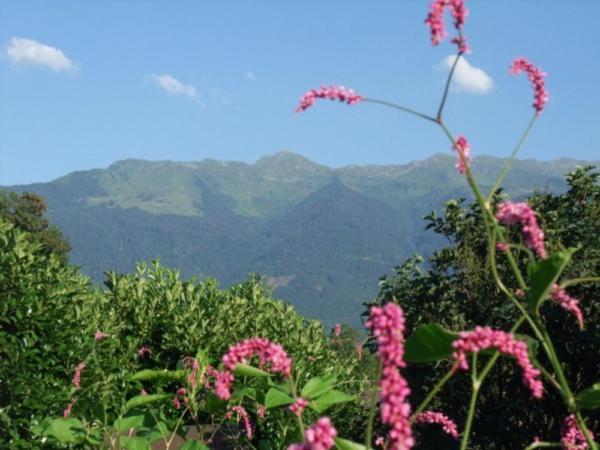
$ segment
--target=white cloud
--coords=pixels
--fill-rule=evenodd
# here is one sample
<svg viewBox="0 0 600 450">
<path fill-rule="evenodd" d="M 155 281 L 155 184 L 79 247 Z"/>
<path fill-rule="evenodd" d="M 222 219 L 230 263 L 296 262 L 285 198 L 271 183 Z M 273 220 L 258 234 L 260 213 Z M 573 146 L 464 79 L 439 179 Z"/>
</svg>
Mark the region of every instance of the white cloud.
<svg viewBox="0 0 600 450">
<path fill-rule="evenodd" d="M 188 85 L 184 84 L 167 73 L 162 75 L 152 75 L 151 78 L 170 95 L 184 95 L 190 98 L 195 99 L 199 96 L 194 85 Z"/>
<path fill-rule="evenodd" d="M 459 92 L 465 92 L 473 94 L 485 94 L 492 90 L 494 86 L 492 78 L 483 70 L 472 65 L 462 56 L 456 66 L 452 81 L 452 88 Z M 450 70 L 456 59 L 456 55 L 450 55 L 442 61 L 441 66 L 443 69 Z"/>
<path fill-rule="evenodd" d="M 43 44 L 32 39 L 12 37 L 10 45 L 6 53 L 9 58 L 14 64 L 21 65 L 35 65 L 48 67 L 54 71 L 66 71 L 71 72 L 77 69 L 77 65 L 66 56 L 60 49 Z"/>
<path fill-rule="evenodd" d="M 255 81 L 256 79 L 256 77 L 253 71 L 248 71 L 246 74 L 246 78 L 251 81 Z"/>
</svg>

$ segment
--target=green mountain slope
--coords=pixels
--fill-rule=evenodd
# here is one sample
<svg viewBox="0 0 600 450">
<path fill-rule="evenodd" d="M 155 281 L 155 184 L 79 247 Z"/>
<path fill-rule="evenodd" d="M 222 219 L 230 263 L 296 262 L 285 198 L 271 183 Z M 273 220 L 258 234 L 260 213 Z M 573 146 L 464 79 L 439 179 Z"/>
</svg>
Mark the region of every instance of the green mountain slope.
<svg viewBox="0 0 600 450">
<path fill-rule="evenodd" d="M 18 192 L 33 191 L 47 198 L 51 220 L 62 228 L 72 244 L 71 260 L 100 282 L 103 270 L 131 271 L 136 261 L 160 258 L 164 264 L 180 268 L 184 275 L 214 276 L 226 284 L 241 280 L 251 271 L 264 274 L 278 296 L 294 303 L 302 313 L 323 319 L 330 324 L 343 319 L 356 322 L 361 303 L 376 294 L 378 277 L 392 268 L 413 252 L 428 253 L 440 244 L 434 235 L 424 232 L 421 218 L 449 198 L 468 195 L 464 180 L 454 171 L 454 155 L 439 155 L 405 165 L 373 166 L 352 166 L 335 169 L 322 166 L 290 151 L 260 158 L 255 164 L 209 160 L 186 162 L 128 160 L 116 162 L 107 168 L 72 173 L 49 183 L 7 187 Z M 578 161 L 563 159 L 548 162 L 518 160 L 504 185 L 515 199 L 536 189 L 559 191 L 564 188 L 563 177 Z M 489 188 L 504 163 L 502 159 L 483 156 L 474 159 L 472 166 L 482 185 Z"/>
</svg>

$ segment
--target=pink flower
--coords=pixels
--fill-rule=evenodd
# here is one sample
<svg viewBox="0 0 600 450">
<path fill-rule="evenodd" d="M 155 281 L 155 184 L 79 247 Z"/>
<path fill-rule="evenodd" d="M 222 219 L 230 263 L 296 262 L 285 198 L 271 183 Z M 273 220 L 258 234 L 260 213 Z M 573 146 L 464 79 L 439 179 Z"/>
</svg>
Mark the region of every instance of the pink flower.
<svg viewBox="0 0 600 450">
<path fill-rule="evenodd" d="M 445 30 L 444 18 L 443 17 L 445 9 L 449 8 L 454 20 L 454 26 L 456 30 L 461 30 L 466 18 L 468 14 L 468 10 L 464 5 L 464 0 L 433 0 L 429 6 L 429 12 L 425 22 L 430 28 L 431 38 L 432 45 L 436 46 L 445 38 L 447 34 Z M 451 42 L 457 44 L 460 54 L 469 50 L 464 37 L 463 36 L 454 37 Z"/>
<path fill-rule="evenodd" d="M 241 406 L 233 406 L 230 411 L 225 414 L 225 418 L 230 419 L 232 416 L 233 411 L 237 414 L 238 422 L 241 417 L 244 424 L 246 435 L 248 439 L 252 439 L 253 435 L 253 431 L 249 416 L 246 410 Z"/>
<path fill-rule="evenodd" d="M 109 337 L 109 334 L 107 334 L 101 331 L 97 331 L 95 334 L 95 340 L 97 341 L 105 339 Z"/>
<path fill-rule="evenodd" d="M 191 369 L 191 373 L 188 375 L 187 380 L 192 388 L 196 388 L 198 384 L 197 374 L 199 369 L 199 365 L 198 361 L 194 358 L 190 357 L 183 358 L 183 363 L 184 367 Z"/>
<path fill-rule="evenodd" d="M 80 388 L 81 375 L 83 371 L 86 366 L 85 362 L 81 362 L 76 366 L 73 378 L 72 383 L 76 388 Z"/>
<path fill-rule="evenodd" d="M 145 357 L 151 354 L 152 352 L 150 348 L 146 346 L 143 346 L 137 350 L 137 357 L 140 359 Z"/>
<path fill-rule="evenodd" d="M 504 253 L 508 252 L 509 248 L 509 247 L 506 243 L 498 242 L 495 247 L 497 251 Z"/>
<path fill-rule="evenodd" d="M 145 396 L 148 395 L 146 390 L 142 388 L 141 389 L 140 394 L 141 396 Z"/>
<path fill-rule="evenodd" d="M 73 405 L 73 403 L 69 403 L 66 408 L 63 412 L 63 416 L 64 418 L 68 418 L 71 414 Z"/>
<path fill-rule="evenodd" d="M 490 348 L 494 348 L 504 354 L 512 356 L 516 359 L 516 363 L 520 366 L 523 372 L 523 381 L 531 389 L 533 397 L 541 398 L 543 394 L 543 387 L 540 377 L 540 371 L 533 366 L 529 358 L 527 345 L 524 341 L 518 340 L 510 333 L 492 329 L 489 327 L 477 327 L 472 331 L 464 331 L 459 334 L 459 339 L 455 340 L 452 345 L 454 350 L 453 356 L 460 368 L 464 370 L 468 370 L 467 353 L 475 353 Z"/>
<path fill-rule="evenodd" d="M 554 284 L 551 289 L 550 295 L 552 300 L 561 306 L 565 310 L 574 314 L 579 324 L 580 329 L 584 329 L 584 321 L 582 312 L 579 306 L 579 300 L 569 295 L 566 290 L 562 288 L 558 285 Z"/>
<path fill-rule="evenodd" d="M 565 420 L 561 429 L 561 444 L 564 450 L 584 450 L 589 448 L 585 437 L 578 426 L 574 415 L 570 415 Z M 590 432 L 592 439 L 594 435 Z"/>
<path fill-rule="evenodd" d="M 371 329 L 377 343 L 377 353 L 383 367 L 380 382 L 380 416 L 383 423 L 390 426 L 388 437 L 391 448 L 399 450 L 409 450 L 414 444 L 414 440 L 409 423 L 411 408 L 407 398 L 410 393 L 410 388 L 398 369 L 407 366 L 403 360 L 404 350 L 404 338 L 403 334 L 405 326 L 403 311 L 398 305 L 390 302 L 381 307 L 371 307 L 370 316 L 365 325 Z"/>
<path fill-rule="evenodd" d="M 295 402 L 288 407 L 290 411 L 291 411 L 298 417 L 302 416 L 303 411 L 308 405 L 308 401 L 302 397 L 298 397 Z"/>
<path fill-rule="evenodd" d="M 181 400 L 187 405 L 189 401 L 189 399 L 186 395 L 186 389 L 182 387 L 177 390 L 175 395 L 173 398 L 173 403 L 176 409 L 180 409 L 181 405 Z"/>
<path fill-rule="evenodd" d="M 352 105 L 364 100 L 364 97 L 357 94 L 351 89 L 347 89 L 343 86 L 336 87 L 332 85 L 328 87 L 324 85 L 320 88 L 316 89 L 312 89 L 303 95 L 301 98 L 299 106 L 296 108 L 296 112 L 302 112 L 314 105 L 317 99 L 323 99 L 327 98 L 331 100 L 337 100 Z"/>
<path fill-rule="evenodd" d="M 266 411 L 266 406 L 262 404 L 259 404 L 257 407 L 257 413 L 258 417 L 262 419 L 265 417 Z"/>
<path fill-rule="evenodd" d="M 385 439 L 381 436 L 380 436 L 376 438 L 374 443 L 375 443 L 376 447 L 377 446 L 383 447 L 385 444 Z"/>
<path fill-rule="evenodd" d="M 334 335 L 338 337 L 341 335 L 342 328 L 341 324 L 335 324 L 334 329 Z"/>
<path fill-rule="evenodd" d="M 455 166 L 459 173 L 465 174 L 470 160 L 470 146 L 467 140 L 464 136 L 458 136 L 455 144 L 454 149 L 457 153 L 457 162 Z"/>
<path fill-rule="evenodd" d="M 214 378 L 214 390 L 217 397 L 223 400 L 228 400 L 231 396 L 231 386 L 234 380 L 234 375 L 227 371 L 219 371 L 210 366 L 207 370 L 207 375 Z"/>
<path fill-rule="evenodd" d="M 538 257 L 544 259 L 548 256 L 545 248 L 544 239 L 544 231 L 539 227 L 535 213 L 531 207 L 525 202 L 519 202 L 517 203 L 508 201 L 497 204 L 496 215 L 497 220 L 506 225 L 513 225 L 519 222 L 522 226 L 522 231 L 526 245 L 534 251 Z"/>
<path fill-rule="evenodd" d="M 254 354 L 259 357 L 259 363 L 262 368 L 269 366 L 268 368 L 271 373 L 278 373 L 285 377 L 289 377 L 291 373 L 292 361 L 281 345 L 271 342 L 267 339 L 255 337 L 251 339 L 247 339 L 230 347 L 228 351 L 222 358 L 223 364 L 227 370 L 233 371 L 238 363 L 247 364 Z"/>
<path fill-rule="evenodd" d="M 337 435 L 337 432 L 328 417 L 321 417 L 305 431 L 305 444 L 293 444 L 288 447 L 287 450 L 328 450 L 334 447 L 335 443 L 334 440 Z"/>
<path fill-rule="evenodd" d="M 455 422 L 450 419 L 445 415 L 443 413 L 431 411 L 424 411 L 417 416 L 415 422 L 417 423 L 440 424 L 444 432 L 451 436 L 455 439 L 459 439 L 459 434 Z"/>
<path fill-rule="evenodd" d="M 513 75 L 516 75 L 522 72 L 525 72 L 534 90 L 534 101 L 533 106 L 536 111 L 537 116 L 542 112 L 549 97 L 548 92 L 545 87 L 545 77 L 548 75 L 540 69 L 536 67 L 529 61 L 522 57 L 518 57 L 513 62 L 508 71 Z"/>
</svg>

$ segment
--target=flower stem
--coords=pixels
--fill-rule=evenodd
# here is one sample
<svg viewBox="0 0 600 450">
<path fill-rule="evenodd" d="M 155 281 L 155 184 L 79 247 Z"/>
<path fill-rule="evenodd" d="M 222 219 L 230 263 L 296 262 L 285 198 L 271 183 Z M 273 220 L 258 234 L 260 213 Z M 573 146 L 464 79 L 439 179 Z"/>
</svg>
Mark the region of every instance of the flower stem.
<svg viewBox="0 0 600 450">
<path fill-rule="evenodd" d="M 371 400 L 370 410 L 367 424 L 367 428 L 365 438 L 365 447 L 370 450 L 372 443 L 373 425 L 377 407 L 377 395 Z M 376 375 L 375 380 L 379 380 L 381 377 L 383 365 L 380 360 L 378 363 Z M 376 394 L 378 394 L 379 389 L 377 384 Z"/>
<path fill-rule="evenodd" d="M 480 382 L 477 377 L 477 371 L 476 364 L 475 355 L 473 355 L 473 360 L 471 366 L 471 375 L 473 380 L 472 385 L 472 390 L 468 413 L 462 438 L 460 448 L 460 450 L 466 450 L 468 444 L 477 401 L 479 392 L 481 386 Z"/>
<path fill-rule="evenodd" d="M 450 71 L 445 84 L 445 87 L 438 111 L 436 117 L 437 122 L 441 122 L 443 111 L 447 98 L 449 91 L 449 86 L 450 88 L 452 78 L 459 60 L 463 53 L 459 52 L 456 57 Z M 460 29 L 459 34 L 460 36 Z"/>
<path fill-rule="evenodd" d="M 582 278 L 577 278 L 569 280 L 566 281 L 560 284 L 560 288 L 565 288 L 571 285 L 583 283 L 599 283 L 600 281 L 600 277 L 580 277 Z"/>
<path fill-rule="evenodd" d="M 456 367 L 454 364 L 453 367 L 440 379 L 427 396 L 416 409 L 410 419 L 410 425 L 412 425 L 416 419 L 416 418 L 428 405 L 435 396 L 441 389 L 449 380 L 455 372 Z"/>
<path fill-rule="evenodd" d="M 364 98 L 363 101 L 368 102 L 379 104 L 400 110 L 407 113 L 411 114 L 435 123 L 436 119 L 423 113 L 421 113 L 412 109 L 401 106 L 394 103 L 383 100 L 368 98 Z"/>
</svg>

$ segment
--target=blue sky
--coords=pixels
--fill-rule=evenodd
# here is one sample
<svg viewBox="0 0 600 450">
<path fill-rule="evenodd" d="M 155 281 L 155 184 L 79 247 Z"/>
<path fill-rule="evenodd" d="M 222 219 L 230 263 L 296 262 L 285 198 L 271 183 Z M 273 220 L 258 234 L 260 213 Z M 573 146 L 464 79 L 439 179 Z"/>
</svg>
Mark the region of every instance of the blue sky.
<svg viewBox="0 0 600 450">
<path fill-rule="evenodd" d="M 403 163 L 450 150 L 443 134 L 433 125 L 373 104 L 345 105 L 323 102 L 300 115 L 293 112 L 300 96 L 308 89 L 324 83 L 343 84 L 366 96 L 391 100 L 427 112 L 433 112 L 439 100 L 445 75 L 441 62 L 455 50 L 448 42 L 432 48 L 424 21 L 427 11 L 427 1 L 273 1 L 44 1 L 4 0 L 0 2 L 0 185 L 50 180 L 74 170 L 104 167 L 121 158 L 188 161 L 207 158 L 250 161 L 286 148 L 328 166 Z M 548 72 L 549 102 L 520 157 L 600 159 L 600 140 L 595 134 L 600 123 L 598 77 L 600 70 L 600 49 L 596 31 L 600 8 L 599 1 L 495 1 L 473 0 L 467 3 L 471 12 L 464 29 L 473 50 L 466 60 L 492 79 L 480 92 L 452 91 L 445 116 L 452 131 L 469 137 L 473 154 L 507 155 L 532 114 L 532 92 L 525 77 L 509 77 L 507 69 L 514 56 L 526 56 Z M 32 41 L 45 51 L 28 56 L 27 47 Z M 467 85 L 482 74 L 467 72 Z"/>
</svg>

